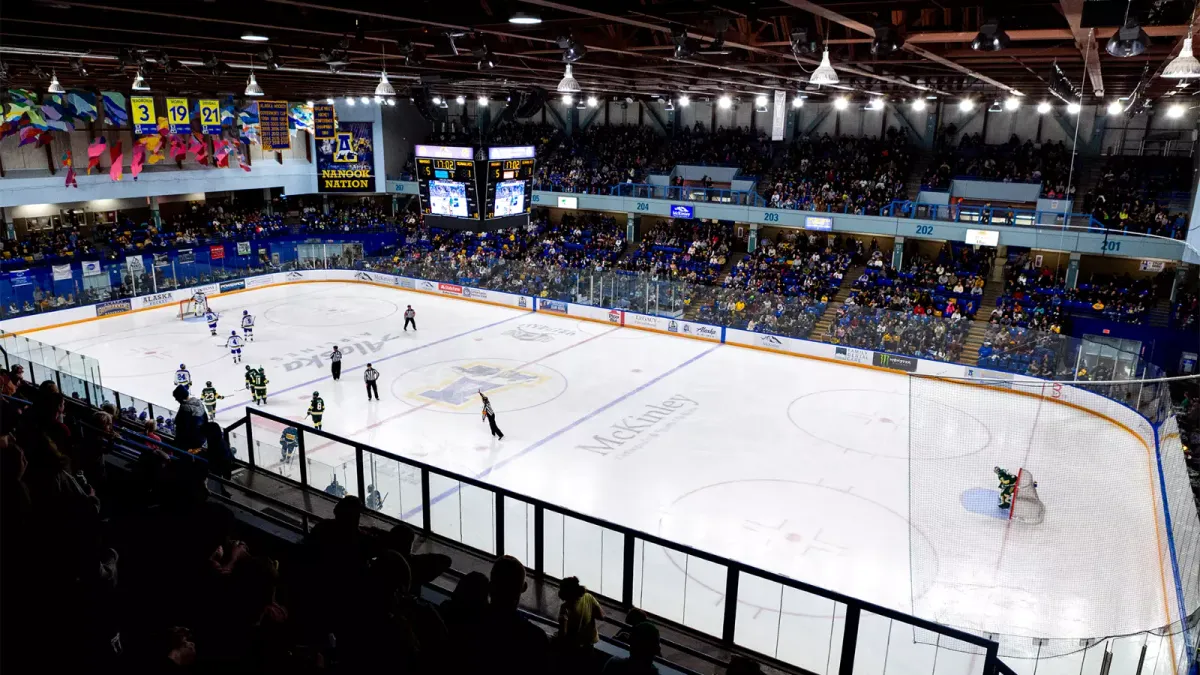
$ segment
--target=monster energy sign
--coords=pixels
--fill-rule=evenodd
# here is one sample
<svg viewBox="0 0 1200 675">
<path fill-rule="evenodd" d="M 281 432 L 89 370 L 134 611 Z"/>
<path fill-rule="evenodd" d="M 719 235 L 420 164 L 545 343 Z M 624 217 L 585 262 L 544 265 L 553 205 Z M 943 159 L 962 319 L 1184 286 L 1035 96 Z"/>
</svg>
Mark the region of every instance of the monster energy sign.
<svg viewBox="0 0 1200 675">
<path fill-rule="evenodd" d="M 908 372 L 916 372 L 918 360 L 911 357 L 885 353 L 874 352 L 872 359 L 873 365 L 880 367 Z"/>
</svg>

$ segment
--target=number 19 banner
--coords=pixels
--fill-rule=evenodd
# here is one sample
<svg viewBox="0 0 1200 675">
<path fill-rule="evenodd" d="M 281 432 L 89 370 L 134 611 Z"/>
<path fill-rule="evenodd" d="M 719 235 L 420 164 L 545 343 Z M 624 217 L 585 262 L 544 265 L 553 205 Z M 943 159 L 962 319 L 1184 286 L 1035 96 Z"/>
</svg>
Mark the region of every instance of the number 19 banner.
<svg viewBox="0 0 1200 675">
<path fill-rule="evenodd" d="M 166 98 L 168 124 L 170 133 L 175 134 L 191 134 L 191 129 L 190 116 L 188 108 L 188 100 L 185 98 Z"/>
<path fill-rule="evenodd" d="M 218 135 L 221 133 L 221 124 L 220 105 L 218 100 L 214 99 L 200 99 L 198 103 L 201 130 L 203 134 Z"/>
</svg>

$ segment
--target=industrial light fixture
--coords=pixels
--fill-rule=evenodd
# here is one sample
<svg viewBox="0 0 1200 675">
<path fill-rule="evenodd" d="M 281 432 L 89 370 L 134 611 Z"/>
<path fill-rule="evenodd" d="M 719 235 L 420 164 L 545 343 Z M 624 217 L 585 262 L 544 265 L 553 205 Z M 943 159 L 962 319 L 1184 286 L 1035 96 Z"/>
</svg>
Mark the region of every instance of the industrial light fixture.
<svg viewBox="0 0 1200 675">
<path fill-rule="evenodd" d="M 327 98 L 324 102 L 328 105 L 334 105 L 335 102 L 333 98 Z"/>
<path fill-rule="evenodd" d="M 588 96 L 586 102 L 588 107 L 594 108 L 598 106 L 598 99 L 594 96 Z"/>
<path fill-rule="evenodd" d="M 443 101 L 441 97 L 435 95 L 431 99 L 432 104 L 436 106 L 440 106 L 441 105 Z"/>
<path fill-rule="evenodd" d="M 569 106 L 573 104 L 573 96 L 570 94 L 563 94 L 561 98 L 563 104 Z"/>
<path fill-rule="evenodd" d="M 1080 104 L 1075 102 L 1070 102 L 1067 107 L 1067 112 L 1072 115 L 1080 113 L 1081 108 Z"/>
<path fill-rule="evenodd" d="M 149 91 L 150 87 L 145 80 L 143 72 L 139 69 L 131 86 L 132 91 Z"/>
<path fill-rule="evenodd" d="M 282 63 L 269 46 L 262 51 L 258 53 L 257 58 L 265 63 L 267 69 L 273 71 L 279 71 L 282 67 Z M 167 58 L 159 65 L 163 66 L 164 71 L 170 73 L 173 69 L 172 59 Z M 176 60 L 175 65 L 179 64 Z"/>
<path fill-rule="evenodd" d="M 366 96 L 361 96 L 360 101 L 363 105 L 367 105 L 370 103 L 370 99 Z"/>
<path fill-rule="evenodd" d="M 1043 101 L 1038 104 L 1036 109 L 1039 114 L 1046 114 L 1050 112 L 1052 108 L 1050 103 L 1046 101 Z"/>
<path fill-rule="evenodd" d="M 719 108 L 724 109 L 730 109 L 732 105 L 732 99 L 727 95 L 724 94 L 719 97 L 718 102 Z"/>
<path fill-rule="evenodd" d="M 388 98 L 390 99 L 386 99 L 386 103 L 388 106 L 392 106 L 394 107 L 396 103 L 394 98 Z"/>
<path fill-rule="evenodd" d="M 793 108 L 802 108 L 804 104 L 804 100 L 801 96 L 797 96 L 792 99 L 791 104 Z"/>
<path fill-rule="evenodd" d="M 669 98 L 667 98 L 664 103 L 664 111 L 672 112 L 675 111 L 675 105 L 673 101 Z"/>
<path fill-rule="evenodd" d="M 384 100 L 381 96 L 375 96 L 373 100 L 374 103 L 378 104 L 382 104 Z"/>
<path fill-rule="evenodd" d="M 688 59 L 694 56 L 698 48 L 696 41 L 689 39 L 685 28 L 674 28 L 672 31 L 672 40 L 675 45 L 674 58 L 679 59 Z"/>
<path fill-rule="evenodd" d="M 1004 105 L 1005 109 L 1010 111 L 1014 111 L 1018 109 L 1020 105 L 1020 100 L 1017 96 L 1012 96 L 1007 98 Z"/>
<path fill-rule="evenodd" d="M 256 81 L 255 75 L 252 69 L 249 75 L 247 86 L 244 91 L 244 95 L 254 97 L 264 96 L 264 91 L 260 85 Z"/>
<path fill-rule="evenodd" d="M 563 50 L 562 60 L 568 64 L 577 62 L 586 56 L 587 52 L 586 45 L 574 39 L 573 35 L 568 35 L 557 38 L 556 43 L 559 48 Z"/>
<path fill-rule="evenodd" d="M 314 101 L 312 100 L 307 100 L 306 102 L 306 106 L 311 107 L 314 105 Z"/>
<path fill-rule="evenodd" d="M 52 75 L 47 90 L 48 93 L 53 94 L 61 94 L 65 93 L 65 90 L 59 82 L 55 74 L 52 70 Z"/>
<path fill-rule="evenodd" d="M 381 77 L 379 82 L 376 87 L 374 92 L 377 97 L 390 97 L 396 95 L 396 91 L 389 81 L 387 76 L 386 67 L 386 51 L 385 47 L 381 46 Z"/>
<path fill-rule="evenodd" d="M 884 106 L 884 99 L 880 97 L 876 97 L 871 99 L 868 103 L 866 107 L 869 110 L 876 111 L 883 110 Z"/>
<path fill-rule="evenodd" d="M 834 105 L 835 109 L 839 111 L 843 111 L 847 109 L 849 105 L 849 102 L 847 98 L 843 96 L 844 97 L 839 97 L 834 100 Z"/>
<path fill-rule="evenodd" d="M 477 97 L 477 105 L 483 106 L 487 106 L 489 103 L 489 98 L 485 95 L 482 94 Z"/>
<path fill-rule="evenodd" d="M 904 39 L 899 34 L 897 27 L 889 23 L 885 23 L 879 22 L 874 28 L 874 37 L 870 49 L 871 54 L 880 57 L 886 57 L 899 50 L 904 45 Z"/>
<path fill-rule="evenodd" d="M 1169 107 L 1167 111 L 1167 115 L 1169 118 L 1176 119 L 1181 118 L 1185 112 L 1185 108 L 1180 104 L 1174 104 Z"/>
<path fill-rule="evenodd" d="M 348 106 L 352 107 L 356 105 L 355 100 L 353 97 L 349 96 L 346 97 L 346 102 Z"/>
<path fill-rule="evenodd" d="M 790 35 L 790 47 L 794 56 L 800 56 L 810 54 L 815 51 L 815 41 L 810 41 L 807 28 L 800 28 L 793 31 Z"/>
<path fill-rule="evenodd" d="M 971 44 L 972 49 L 978 51 L 1000 51 L 1008 46 L 1010 39 L 1006 32 L 1002 30 L 998 18 L 989 18 L 982 24 L 978 33 Z"/>
<path fill-rule="evenodd" d="M 245 41 L 256 42 L 264 42 L 269 41 L 269 37 L 260 33 L 253 31 L 244 31 L 240 38 Z"/>
<path fill-rule="evenodd" d="M 839 83 L 838 77 L 830 62 L 829 53 L 828 48 L 825 48 L 819 65 L 809 77 L 809 83 L 816 85 L 831 85 Z"/>
<path fill-rule="evenodd" d="M 680 107 L 686 107 L 690 105 L 690 99 L 688 95 L 684 94 L 679 96 L 677 100 Z"/>
<path fill-rule="evenodd" d="M 1163 78 L 1178 79 L 1200 77 L 1200 61 L 1194 56 L 1191 30 L 1184 41 L 1180 52 L 1165 68 L 1162 74 Z"/>
<path fill-rule="evenodd" d="M 1145 52 L 1149 39 L 1147 35 L 1135 18 L 1129 18 L 1127 5 L 1127 17 L 1123 26 L 1111 36 L 1105 48 L 1110 55 L 1120 58 L 1126 58 L 1140 55 Z"/>
<path fill-rule="evenodd" d="M 969 112 L 974 109 L 975 103 L 973 100 L 968 98 L 965 98 L 959 101 L 958 107 L 960 111 L 964 113 Z"/>
<path fill-rule="evenodd" d="M 88 72 L 86 66 L 81 58 L 72 58 L 68 61 L 70 66 L 74 72 L 83 77 L 88 77 Z"/>
<path fill-rule="evenodd" d="M 1113 100 L 1107 107 L 1107 113 L 1110 115 L 1120 115 L 1123 111 L 1123 107 L 1119 101 Z"/>
<path fill-rule="evenodd" d="M 573 77 L 572 70 L 572 66 L 568 63 L 565 68 L 565 72 L 564 76 L 557 85 L 557 91 L 560 93 L 577 93 L 582 90 L 577 80 Z"/>
<path fill-rule="evenodd" d="M 456 103 L 460 105 L 464 105 L 466 101 L 466 100 L 465 96 L 461 95 L 460 95 L 456 97 Z"/>
<path fill-rule="evenodd" d="M 767 96 L 761 94 L 756 96 L 755 101 L 755 106 L 756 112 L 768 112 L 768 100 Z"/>
<path fill-rule="evenodd" d="M 543 21 L 539 16 L 525 12 L 516 12 L 508 19 L 509 23 L 521 25 L 532 25 L 539 24 Z"/>
<path fill-rule="evenodd" d="M 926 108 L 926 101 L 922 98 L 917 98 L 912 101 L 911 106 L 912 110 L 918 112 L 924 111 Z"/>
</svg>

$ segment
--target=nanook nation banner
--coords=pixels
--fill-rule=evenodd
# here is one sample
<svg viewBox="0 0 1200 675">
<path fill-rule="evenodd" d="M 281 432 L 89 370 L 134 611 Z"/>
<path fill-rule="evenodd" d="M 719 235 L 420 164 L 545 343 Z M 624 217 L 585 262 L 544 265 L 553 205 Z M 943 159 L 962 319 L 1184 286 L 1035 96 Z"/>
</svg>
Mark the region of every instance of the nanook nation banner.
<svg viewBox="0 0 1200 675">
<path fill-rule="evenodd" d="M 372 122 L 339 122 L 333 137 L 316 141 L 318 181 L 318 192 L 376 192 L 375 185 Z"/>
</svg>

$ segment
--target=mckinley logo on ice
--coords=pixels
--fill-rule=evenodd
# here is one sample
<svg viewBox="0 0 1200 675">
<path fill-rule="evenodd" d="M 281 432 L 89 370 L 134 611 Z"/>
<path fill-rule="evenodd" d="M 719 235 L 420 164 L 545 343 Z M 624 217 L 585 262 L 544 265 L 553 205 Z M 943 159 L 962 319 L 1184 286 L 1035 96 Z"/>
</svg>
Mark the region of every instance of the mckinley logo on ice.
<svg viewBox="0 0 1200 675">
<path fill-rule="evenodd" d="M 576 445 L 580 449 L 606 456 L 616 451 L 622 458 L 639 449 L 681 420 L 691 415 L 698 407 L 698 402 L 685 396 L 677 394 L 657 404 L 647 404 L 640 410 L 630 415 L 623 417 L 603 433 L 594 435 L 590 441 Z"/>
</svg>

